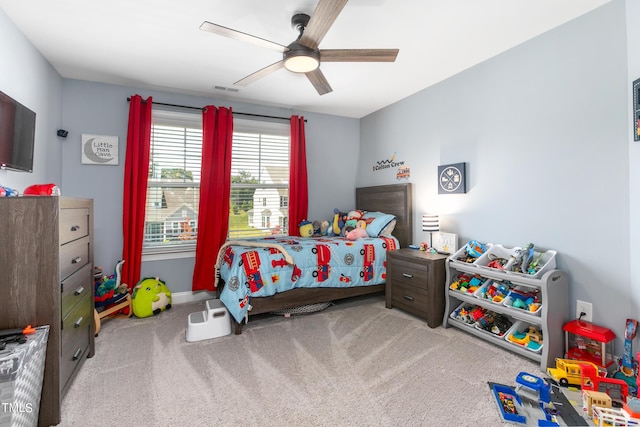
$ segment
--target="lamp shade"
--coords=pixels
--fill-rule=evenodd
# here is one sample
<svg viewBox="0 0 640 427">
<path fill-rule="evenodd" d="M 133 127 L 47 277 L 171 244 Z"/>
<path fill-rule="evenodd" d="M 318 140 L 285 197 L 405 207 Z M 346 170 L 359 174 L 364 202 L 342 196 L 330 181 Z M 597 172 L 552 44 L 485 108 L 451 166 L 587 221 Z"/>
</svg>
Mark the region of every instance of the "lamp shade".
<svg viewBox="0 0 640 427">
<path fill-rule="evenodd" d="M 438 215 L 429 215 L 425 214 L 422 218 L 422 230 L 425 232 L 435 232 L 439 231 L 439 219 Z"/>
</svg>

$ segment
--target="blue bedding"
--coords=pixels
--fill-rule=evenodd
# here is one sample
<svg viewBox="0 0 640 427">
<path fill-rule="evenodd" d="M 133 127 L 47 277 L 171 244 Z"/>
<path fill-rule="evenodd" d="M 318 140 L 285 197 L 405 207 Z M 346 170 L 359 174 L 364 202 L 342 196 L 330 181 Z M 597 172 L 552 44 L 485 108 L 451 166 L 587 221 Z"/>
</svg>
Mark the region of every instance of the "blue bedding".
<svg viewBox="0 0 640 427">
<path fill-rule="evenodd" d="M 393 237 L 362 238 L 353 241 L 340 237 L 317 237 L 305 238 L 289 236 L 270 236 L 264 238 L 241 241 L 231 241 L 224 244 L 219 253 L 217 264 L 219 279 L 224 281 L 224 287 L 220 295 L 220 299 L 238 323 L 242 322 L 250 309 L 251 299 L 255 297 L 265 297 L 296 288 L 307 287 L 350 287 L 375 285 L 384 283 L 386 279 L 386 251 L 399 249 L 399 242 Z"/>
</svg>

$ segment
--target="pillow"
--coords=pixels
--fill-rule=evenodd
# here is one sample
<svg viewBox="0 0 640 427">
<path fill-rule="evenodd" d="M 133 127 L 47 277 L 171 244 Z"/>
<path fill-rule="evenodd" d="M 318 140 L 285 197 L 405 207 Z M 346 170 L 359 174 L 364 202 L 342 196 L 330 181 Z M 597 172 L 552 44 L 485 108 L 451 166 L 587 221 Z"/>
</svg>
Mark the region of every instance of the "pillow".
<svg viewBox="0 0 640 427">
<path fill-rule="evenodd" d="M 367 233 L 370 237 L 389 236 L 392 234 L 396 224 L 396 217 L 393 215 L 380 212 L 367 212 L 362 218 L 366 223 L 366 229 Z"/>
</svg>

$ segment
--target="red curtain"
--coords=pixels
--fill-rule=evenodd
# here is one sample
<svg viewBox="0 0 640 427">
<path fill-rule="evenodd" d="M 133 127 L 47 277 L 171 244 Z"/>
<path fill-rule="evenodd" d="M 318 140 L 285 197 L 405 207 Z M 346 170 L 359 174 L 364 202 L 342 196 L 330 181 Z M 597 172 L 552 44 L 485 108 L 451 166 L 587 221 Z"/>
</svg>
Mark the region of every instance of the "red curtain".
<svg viewBox="0 0 640 427">
<path fill-rule="evenodd" d="M 124 176 L 123 219 L 123 253 L 122 258 L 125 262 L 122 269 L 121 282 L 127 284 L 130 290 L 134 287 L 140 279 L 142 248 L 144 235 L 145 209 L 150 151 L 152 96 L 144 100 L 138 95 L 133 95 L 130 100 L 130 105 Z"/>
<path fill-rule="evenodd" d="M 229 206 L 231 175 L 231 164 L 233 129 L 233 120 L 231 108 L 208 106 L 203 110 L 203 140 L 199 206 L 195 264 L 192 285 L 192 291 L 207 290 L 214 291 L 215 265 L 218 251 L 226 239 L 229 219 Z"/>
<path fill-rule="evenodd" d="M 290 141 L 291 145 L 290 154 L 290 170 L 289 193 L 289 215 L 288 234 L 294 236 L 299 234 L 298 224 L 303 220 L 307 219 L 308 207 L 308 189 L 307 174 L 306 143 L 304 122 L 304 117 L 300 117 L 293 115 L 290 119 Z"/>
</svg>

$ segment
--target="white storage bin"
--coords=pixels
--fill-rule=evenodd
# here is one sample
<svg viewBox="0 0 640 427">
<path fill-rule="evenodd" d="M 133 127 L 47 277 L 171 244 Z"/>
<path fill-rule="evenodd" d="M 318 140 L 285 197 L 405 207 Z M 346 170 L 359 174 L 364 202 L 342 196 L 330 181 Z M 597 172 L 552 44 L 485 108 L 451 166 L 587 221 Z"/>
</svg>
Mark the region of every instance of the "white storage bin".
<svg viewBox="0 0 640 427">
<path fill-rule="evenodd" d="M 486 328 L 482 325 L 480 320 L 475 323 L 474 327 L 480 331 L 489 335 L 500 338 L 504 338 L 511 330 L 514 324 L 513 320 L 507 316 L 500 313 L 496 313 L 490 310 L 487 310 L 486 316 L 495 319 Z M 495 329 L 491 326 L 496 324 L 498 324 L 502 327 Z"/>
<path fill-rule="evenodd" d="M 487 279 L 480 276 L 465 273 L 461 273 L 454 278 L 453 282 L 449 285 L 449 289 L 455 292 L 466 295 L 474 295 L 487 281 Z M 469 279 L 467 282 L 467 286 L 463 286 L 463 280 L 466 275 Z"/>
<path fill-rule="evenodd" d="M 507 281 L 501 281 L 487 280 L 484 285 L 479 288 L 474 292 L 474 296 L 480 300 L 492 302 L 494 304 L 502 304 L 509 293 L 514 287 L 514 285 Z M 499 288 L 496 292 L 488 292 L 492 287 Z"/>
<path fill-rule="evenodd" d="M 221 301 L 216 299 L 206 301 L 206 310 L 192 313 L 188 316 L 188 324 L 186 332 L 186 341 L 191 342 L 215 338 L 231 334 L 231 327 L 230 316 L 227 310 Z"/>
<path fill-rule="evenodd" d="M 521 248 L 518 247 L 508 248 L 498 244 L 488 249 L 474 264 L 479 267 L 489 269 L 493 271 L 503 271 L 508 270 L 515 260 L 515 256 Z M 501 269 L 490 267 L 487 265 L 496 259 L 504 260 L 502 265 L 503 269 Z"/>
<path fill-rule="evenodd" d="M 465 325 L 469 327 L 473 327 L 475 323 L 475 319 L 471 314 L 465 315 L 464 312 L 469 313 L 477 309 L 482 309 L 483 313 L 487 310 L 474 304 L 462 303 L 455 310 L 450 313 L 449 317 L 454 321 L 461 324 Z"/>
<path fill-rule="evenodd" d="M 523 347 L 535 353 L 539 353 L 542 351 L 543 341 L 542 333 L 539 325 L 534 325 L 521 321 L 517 321 L 513 326 L 510 332 L 506 336 L 506 340 L 513 345 Z M 529 329 L 533 327 L 533 330 Z"/>
<path fill-rule="evenodd" d="M 470 242 L 469 242 L 464 245 L 457 251 L 449 257 L 452 263 L 465 264 L 470 264 L 476 261 L 479 257 L 474 259 L 470 262 L 463 261 L 467 256 L 467 249 Z M 492 245 L 491 243 L 485 243 L 486 252 Z"/>
<path fill-rule="evenodd" d="M 521 286 L 516 286 L 507 296 L 503 302 L 504 306 L 518 310 L 522 310 L 539 316 L 540 314 L 543 303 L 541 293 L 538 289 Z M 531 297 L 535 298 L 534 302 L 527 302 L 527 298 L 523 298 L 515 294 L 532 294 Z"/>
<path fill-rule="evenodd" d="M 527 277 L 531 277 L 538 278 L 548 271 L 552 270 L 556 268 L 556 258 L 557 252 L 553 250 L 548 250 L 541 252 L 534 250 L 533 262 L 537 260 L 537 267 L 533 273 L 522 273 L 521 271 L 517 271 L 507 270 L 507 273 Z"/>
</svg>

